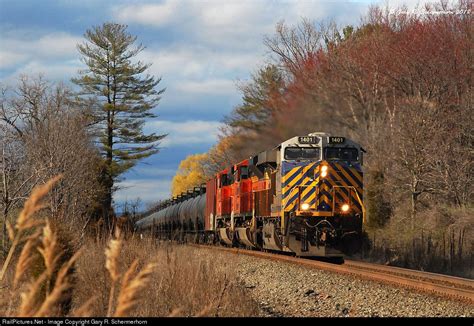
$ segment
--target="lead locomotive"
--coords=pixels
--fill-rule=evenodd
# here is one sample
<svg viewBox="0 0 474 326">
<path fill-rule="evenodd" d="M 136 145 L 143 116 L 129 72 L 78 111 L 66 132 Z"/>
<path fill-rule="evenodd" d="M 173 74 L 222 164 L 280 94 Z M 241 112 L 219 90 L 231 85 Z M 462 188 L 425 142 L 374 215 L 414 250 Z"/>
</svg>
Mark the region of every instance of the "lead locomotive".
<svg viewBox="0 0 474 326">
<path fill-rule="evenodd" d="M 280 144 L 272 150 L 262 152 L 221 171 L 204 185 L 165 202 L 159 207 L 158 211 L 138 221 L 136 226 L 139 231 L 149 230 L 162 237 L 179 240 L 190 240 L 198 242 L 218 242 L 231 246 L 243 246 L 257 249 L 290 252 L 300 256 L 327 257 L 342 257 L 344 252 L 352 252 L 358 249 L 362 232 L 362 224 L 364 220 L 362 159 L 363 149 L 356 143 L 343 137 L 333 137 L 324 133 L 313 133 L 306 136 L 294 137 Z"/>
</svg>

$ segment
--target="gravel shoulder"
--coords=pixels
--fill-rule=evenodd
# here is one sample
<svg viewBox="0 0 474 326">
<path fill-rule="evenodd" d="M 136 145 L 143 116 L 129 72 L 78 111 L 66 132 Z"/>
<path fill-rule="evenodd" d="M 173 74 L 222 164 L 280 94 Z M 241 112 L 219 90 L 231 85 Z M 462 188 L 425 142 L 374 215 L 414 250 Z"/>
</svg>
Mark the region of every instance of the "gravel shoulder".
<svg viewBox="0 0 474 326">
<path fill-rule="evenodd" d="M 390 316 L 403 317 L 474 317 L 474 307 L 470 305 L 397 287 L 356 278 L 352 276 L 336 274 L 283 262 L 274 261 L 242 255 L 236 255 L 222 252 L 218 255 L 231 255 L 233 263 L 231 267 L 237 275 L 240 284 L 247 289 L 250 297 L 259 304 L 262 316 L 329 317 L 386 317 Z"/>
</svg>

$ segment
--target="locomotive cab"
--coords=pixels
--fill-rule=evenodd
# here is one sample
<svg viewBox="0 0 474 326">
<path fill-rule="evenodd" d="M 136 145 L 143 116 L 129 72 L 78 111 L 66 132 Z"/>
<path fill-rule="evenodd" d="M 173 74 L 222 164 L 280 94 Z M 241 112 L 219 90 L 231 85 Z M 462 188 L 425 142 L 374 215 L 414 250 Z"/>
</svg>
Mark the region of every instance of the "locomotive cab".
<svg viewBox="0 0 474 326">
<path fill-rule="evenodd" d="M 342 256 L 344 252 L 349 252 L 359 247 L 358 240 L 362 231 L 362 225 L 365 211 L 362 200 L 363 183 L 362 178 L 362 149 L 358 144 L 343 137 L 334 137 L 324 133 L 314 133 L 307 136 L 295 137 L 281 144 L 280 163 L 281 179 L 281 214 L 280 235 L 284 249 L 295 253 L 299 256 L 321 256 L 325 257 Z"/>
</svg>

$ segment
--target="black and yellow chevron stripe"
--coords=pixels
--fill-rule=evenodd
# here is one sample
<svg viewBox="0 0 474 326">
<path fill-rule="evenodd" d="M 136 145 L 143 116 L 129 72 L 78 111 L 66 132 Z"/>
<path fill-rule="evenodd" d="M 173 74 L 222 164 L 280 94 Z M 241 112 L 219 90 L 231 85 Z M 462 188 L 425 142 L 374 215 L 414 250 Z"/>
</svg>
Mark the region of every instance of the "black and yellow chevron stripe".
<svg viewBox="0 0 474 326">
<path fill-rule="evenodd" d="M 282 178 L 282 202 L 285 212 L 293 211 L 298 203 L 298 197 L 301 203 L 308 203 L 312 209 L 316 209 L 319 211 L 332 211 L 333 195 L 336 196 L 336 203 L 351 203 L 351 206 L 355 212 L 361 212 L 362 210 L 354 192 L 354 188 L 362 199 L 362 172 L 358 168 L 341 163 L 331 162 L 315 162 L 294 166 L 288 165 L 283 167 L 285 171 Z M 324 164 L 328 166 L 328 175 L 324 178 L 320 178 L 320 167 Z M 347 187 L 354 187 L 350 189 Z"/>
<path fill-rule="evenodd" d="M 287 166 L 287 172 L 283 174 L 282 183 L 282 199 L 283 203 L 284 211 L 292 211 L 295 207 L 296 203 L 297 204 L 300 186 L 306 186 L 310 193 L 312 188 L 314 192 L 314 170 L 317 164 L 315 161 L 314 163 L 304 164 L 299 165 L 295 167 Z"/>
<path fill-rule="evenodd" d="M 358 194 L 361 200 L 363 199 L 363 177 L 361 169 L 354 166 L 350 166 L 341 162 L 328 162 L 329 170 L 327 180 L 331 185 L 331 187 L 335 188 L 333 192 L 336 196 L 336 203 L 351 203 L 351 210 L 356 213 L 362 213 L 362 208 L 357 198 L 357 194 Z M 356 195 L 355 191 L 357 191 Z"/>
</svg>

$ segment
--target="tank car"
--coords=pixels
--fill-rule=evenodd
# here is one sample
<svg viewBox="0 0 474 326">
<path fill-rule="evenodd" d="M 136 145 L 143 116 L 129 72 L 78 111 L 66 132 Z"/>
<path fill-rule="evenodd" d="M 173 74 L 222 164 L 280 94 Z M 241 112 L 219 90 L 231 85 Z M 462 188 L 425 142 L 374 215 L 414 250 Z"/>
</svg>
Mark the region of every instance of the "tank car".
<svg viewBox="0 0 474 326">
<path fill-rule="evenodd" d="M 137 221 L 135 229 L 140 231 L 149 230 L 155 235 L 171 240 L 184 241 L 191 241 L 198 242 L 200 233 L 204 228 L 204 219 L 206 204 L 205 186 L 201 187 L 195 187 L 194 189 L 161 203 L 158 208 L 157 211 Z"/>
</svg>

